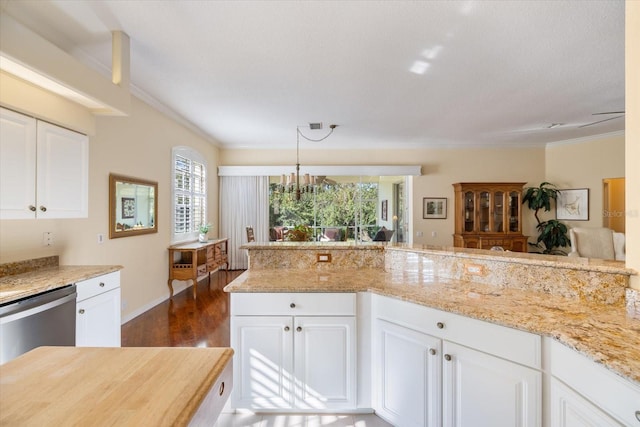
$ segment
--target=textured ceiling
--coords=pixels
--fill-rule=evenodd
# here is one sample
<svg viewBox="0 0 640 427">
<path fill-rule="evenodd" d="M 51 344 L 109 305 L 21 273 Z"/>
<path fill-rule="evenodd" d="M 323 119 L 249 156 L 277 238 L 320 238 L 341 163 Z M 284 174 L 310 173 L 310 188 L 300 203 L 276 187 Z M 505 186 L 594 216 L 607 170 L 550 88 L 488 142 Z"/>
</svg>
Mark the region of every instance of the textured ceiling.
<svg viewBox="0 0 640 427">
<path fill-rule="evenodd" d="M 332 137 L 320 143 L 305 142 L 308 148 L 386 148 L 393 147 L 530 145 L 578 138 L 624 130 L 624 117 L 582 128 L 578 126 L 616 116 L 592 116 L 598 112 L 624 110 L 624 1 L 104 1 L 1 0 L 3 10 L 77 58 L 106 74 L 111 67 L 111 30 L 122 30 L 131 37 L 131 80 L 134 92 L 174 113 L 224 147 L 295 148 L 296 126 L 318 121 L 340 125 Z M 307 131 L 313 137 L 321 136 L 323 131 Z M 564 125 L 549 129 L 552 122 Z"/>
</svg>

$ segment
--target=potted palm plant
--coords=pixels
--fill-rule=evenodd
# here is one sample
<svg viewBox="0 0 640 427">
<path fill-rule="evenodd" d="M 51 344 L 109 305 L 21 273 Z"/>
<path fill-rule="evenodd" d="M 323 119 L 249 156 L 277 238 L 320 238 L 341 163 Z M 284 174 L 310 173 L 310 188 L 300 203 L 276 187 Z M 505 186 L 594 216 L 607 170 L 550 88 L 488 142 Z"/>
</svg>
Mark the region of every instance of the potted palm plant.
<svg viewBox="0 0 640 427">
<path fill-rule="evenodd" d="M 527 205 L 534 213 L 537 223 L 536 229 L 540 233 L 535 244 L 530 243 L 530 245 L 535 246 L 545 254 L 566 255 L 565 252 L 557 248 L 570 246 L 570 241 L 567 235 L 567 226 L 555 219 L 541 221 L 538 215 L 539 210 L 551 211 L 551 201 L 556 200 L 560 192 L 555 185 L 548 182 L 543 182 L 537 187 L 526 187 L 522 202 Z"/>
</svg>

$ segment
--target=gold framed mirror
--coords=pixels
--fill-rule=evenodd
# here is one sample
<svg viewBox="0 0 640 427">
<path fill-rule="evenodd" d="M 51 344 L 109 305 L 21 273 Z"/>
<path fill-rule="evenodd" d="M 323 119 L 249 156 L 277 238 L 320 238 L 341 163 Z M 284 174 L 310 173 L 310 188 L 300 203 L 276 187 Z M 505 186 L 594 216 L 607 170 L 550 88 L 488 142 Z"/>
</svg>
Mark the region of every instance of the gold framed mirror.
<svg viewBox="0 0 640 427">
<path fill-rule="evenodd" d="M 157 196 L 158 186 L 157 182 L 113 174 L 109 174 L 109 239 L 153 233 L 157 233 L 157 221 L 158 203 Z"/>
</svg>

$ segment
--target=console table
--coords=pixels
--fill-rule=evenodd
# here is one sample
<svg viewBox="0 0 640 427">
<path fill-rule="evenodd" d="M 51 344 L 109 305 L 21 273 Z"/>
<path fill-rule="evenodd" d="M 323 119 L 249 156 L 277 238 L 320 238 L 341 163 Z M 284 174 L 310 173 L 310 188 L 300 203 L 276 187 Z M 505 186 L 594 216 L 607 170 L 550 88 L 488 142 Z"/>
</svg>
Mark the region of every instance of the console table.
<svg viewBox="0 0 640 427">
<path fill-rule="evenodd" d="M 173 280 L 191 280 L 193 287 L 193 295 L 196 299 L 197 277 L 207 274 L 210 281 L 210 273 L 217 270 L 225 264 L 228 270 L 229 265 L 228 256 L 228 238 L 211 239 L 206 242 L 192 242 L 169 246 L 169 274 L 168 285 L 170 289 L 170 297 L 173 297 L 173 288 L 172 284 Z"/>
</svg>

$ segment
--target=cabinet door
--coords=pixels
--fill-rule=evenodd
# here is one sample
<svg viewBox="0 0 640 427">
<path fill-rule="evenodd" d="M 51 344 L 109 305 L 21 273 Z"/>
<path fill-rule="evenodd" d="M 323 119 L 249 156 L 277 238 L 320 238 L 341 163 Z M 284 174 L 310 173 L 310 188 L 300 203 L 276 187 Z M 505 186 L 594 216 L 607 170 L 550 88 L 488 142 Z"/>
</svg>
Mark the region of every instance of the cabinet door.
<svg viewBox="0 0 640 427">
<path fill-rule="evenodd" d="M 596 406 L 555 378 L 551 378 L 550 383 L 551 417 L 551 427 L 603 427 L 614 426 L 618 427 L 622 425 L 607 415 Z"/>
<path fill-rule="evenodd" d="M 116 288 L 98 295 L 77 302 L 76 307 L 77 311 L 76 316 L 76 346 L 81 347 L 120 347 L 121 341 L 120 288 Z"/>
<path fill-rule="evenodd" d="M 376 412 L 394 425 L 420 427 L 441 425 L 441 339 L 379 319 L 375 323 L 375 349 L 376 357 L 374 373 L 378 376 L 375 380 L 376 388 Z"/>
<path fill-rule="evenodd" d="M 356 405 L 356 346 L 355 317 L 302 317 L 294 317 L 295 332 L 294 337 L 294 359 L 296 386 L 295 401 L 296 408 L 305 410 L 322 409 L 353 409 Z"/>
<path fill-rule="evenodd" d="M 443 426 L 505 427 L 524 426 L 532 427 L 541 425 L 541 373 L 533 369 L 465 347 L 444 341 L 443 346 Z"/>
<path fill-rule="evenodd" d="M 37 212 L 38 218 L 86 218 L 88 214 L 88 138 L 84 135 L 45 122 L 37 121 Z"/>
<path fill-rule="evenodd" d="M 231 316 L 231 347 L 235 350 L 234 357 L 234 387 L 232 393 L 232 407 L 258 410 L 263 409 L 289 409 L 293 407 L 293 318 L 289 316 Z"/>
<path fill-rule="evenodd" d="M 0 219 L 14 219 L 35 218 L 36 194 L 35 190 L 36 176 L 36 119 L 5 109 L 0 109 Z"/>
</svg>

